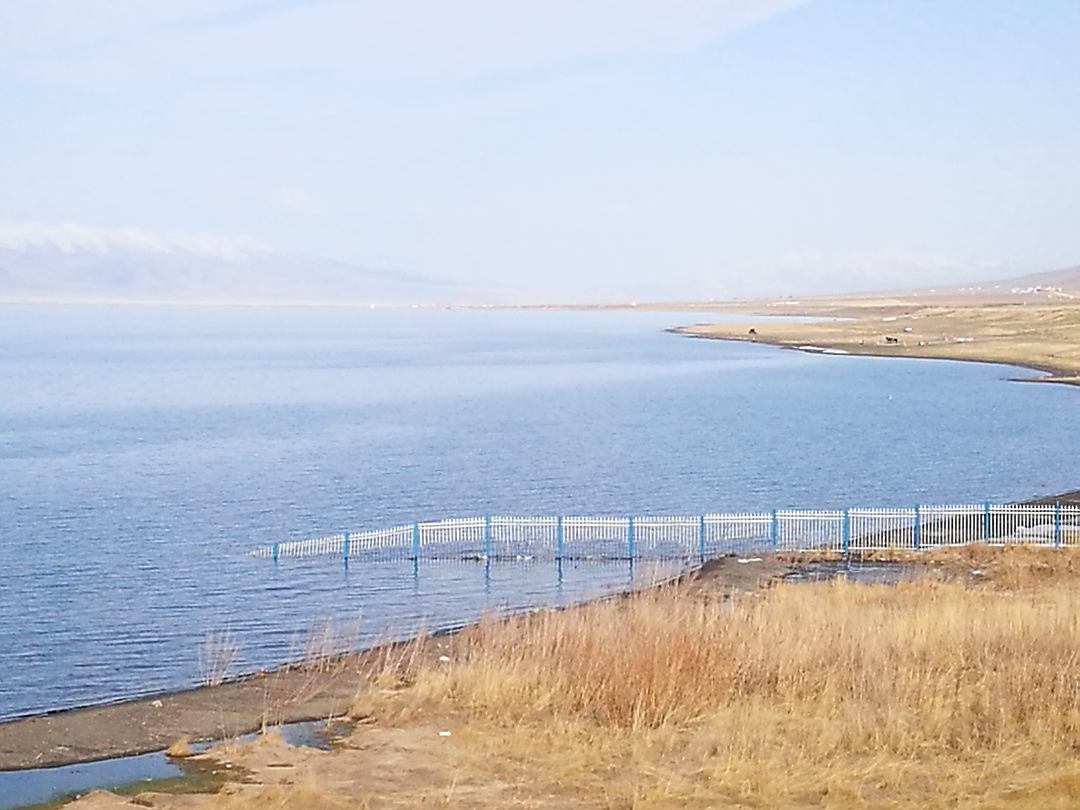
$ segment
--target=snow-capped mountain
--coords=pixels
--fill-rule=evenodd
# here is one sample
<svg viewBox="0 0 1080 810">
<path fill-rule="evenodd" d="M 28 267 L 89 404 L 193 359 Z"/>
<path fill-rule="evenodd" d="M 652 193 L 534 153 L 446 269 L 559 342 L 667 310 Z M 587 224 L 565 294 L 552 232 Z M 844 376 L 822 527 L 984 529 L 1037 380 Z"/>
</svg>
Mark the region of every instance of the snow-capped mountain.
<svg viewBox="0 0 1080 810">
<path fill-rule="evenodd" d="M 102 229 L 71 225 L 0 224 L 0 301 L 80 302 L 84 301 L 329 304 L 426 304 L 459 302 L 470 298 L 470 290 L 452 282 L 366 268 L 344 262 L 279 253 L 253 240 L 192 234 L 163 234 L 132 228 Z"/>
</svg>

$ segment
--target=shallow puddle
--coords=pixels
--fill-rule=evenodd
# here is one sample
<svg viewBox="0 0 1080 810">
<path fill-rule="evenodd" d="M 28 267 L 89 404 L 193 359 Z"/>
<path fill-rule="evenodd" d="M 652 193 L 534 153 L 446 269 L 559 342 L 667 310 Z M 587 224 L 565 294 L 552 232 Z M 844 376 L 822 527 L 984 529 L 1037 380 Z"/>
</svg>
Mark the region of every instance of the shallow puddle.
<svg viewBox="0 0 1080 810">
<path fill-rule="evenodd" d="M 801 563 L 798 570 L 783 576 L 785 582 L 814 582 L 842 577 L 854 582 L 870 584 L 891 584 L 913 580 L 926 571 L 925 567 L 903 563 L 884 562 L 839 561 L 817 561 Z"/>
<path fill-rule="evenodd" d="M 225 766 L 216 763 L 169 759 L 162 751 L 52 768 L 45 768 L 0 772 L 0 810 L 55 807 L 97 788 L 131 795 L 149 790 L 169 793 L 213 792 L 236 773 Z M 336 740 L 347 734 L 352 726 L 345 721 L 313 721 L 285 725 L 278 729 L 288 744 L 329 750 Z M 204 751 L 216 742 L 204 742 L 191 746 L 197 751 Z M 245 735 L 239 739 L 245 741 L 253 739 L 256 735 Z"/>
</svg>

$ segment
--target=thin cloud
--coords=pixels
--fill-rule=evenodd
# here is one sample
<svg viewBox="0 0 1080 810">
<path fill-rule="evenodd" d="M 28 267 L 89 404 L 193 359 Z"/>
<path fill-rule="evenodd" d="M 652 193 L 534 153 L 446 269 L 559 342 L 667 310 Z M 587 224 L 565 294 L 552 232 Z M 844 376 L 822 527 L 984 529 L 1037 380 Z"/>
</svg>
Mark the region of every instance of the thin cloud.
<svg viewBox="0 0 1080 810">
<path fill-rule="evenodd" d="M 195 233 L 161 233 L 134 227 L 100 228 L 73 224 L 13 223 L 0 223 L 0 249 L 19 251 L 47 249 L 69 254 L 82 252 L 104 254 L 115 251 L 146 252 L 164 254 L 186 253 L 191 255 L 235 261 L 245 261 L 269 251 L 268 247 L 262 243 L 246 237 L 227 237 Z"/>
<path fill-rule="evenodd" d="M 824 291 L 839 292 L 855 292 L 941 286 L 969 281 L 979 281 L 1013 275 L 1035 269 L 1029 266 L 991 260 L 982 257 L 890 249 L 863 251 L 830 251 L 807 249 L 751 261 L 728 287 L 727 294 L 748 295 L 804 294 Z"/>
<path fill-rule="evenodd" d="M 186 4 L 152 3 L 153 12 L 131 2 L 82 4 L 51 0 L 52 15 L 68 21 L 64 28 L 42 24 L 38 7 L 20 3 L 1 17 L 0 51 L 10 44 L 20 74 L 80 84 L 147 81 L 150 75 L 224 75 L 262 71 L 340 71 L 347 74 L 429 77 L 462 76 L 545 66 L 612 55 L 681 52 L 704 46 L 725 34 L 762 21 L 802 4 L 805 0 L 685 0 L 675 3 L 658 0 L 595 0 L 586 4 L 567 0 L 520 3 L 473 0 L 451 3 L 406 0 L 396 3 L 343 2 L 291 3 L 196 3 L 188 17 L 180 15 Z M 68 32 L 85 24 L 86 32 L 77 40 Z M 95 21 L 92 9 L 112 11 Z M 130 7 L 131 16 L 118 15 L 115 9 Z M 57 38 L 68 47 L 56 50 Z M 21 30 L 27 39 L 16 41 Z"/>
</svg>

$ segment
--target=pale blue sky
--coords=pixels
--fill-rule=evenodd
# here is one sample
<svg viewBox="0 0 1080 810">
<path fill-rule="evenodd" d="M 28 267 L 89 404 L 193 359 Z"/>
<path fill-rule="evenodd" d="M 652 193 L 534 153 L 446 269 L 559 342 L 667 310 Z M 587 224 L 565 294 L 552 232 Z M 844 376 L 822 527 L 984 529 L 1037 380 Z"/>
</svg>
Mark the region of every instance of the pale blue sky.
<svg viewBox="0 0 1080 810">
<path fill-rule="evenodd" d="M 896 0 L 729 0 L 367 3 L 349 0 L 2 0 L 0 12 L 0 220 L 11 234 L 26 222 L 241 237 L 288 251 L 334 257 L 385 269 L 578 295 L 730 295 L 960 280 L 1080 263 L 1080 4 L 1073 0 Z"/>
</svg>

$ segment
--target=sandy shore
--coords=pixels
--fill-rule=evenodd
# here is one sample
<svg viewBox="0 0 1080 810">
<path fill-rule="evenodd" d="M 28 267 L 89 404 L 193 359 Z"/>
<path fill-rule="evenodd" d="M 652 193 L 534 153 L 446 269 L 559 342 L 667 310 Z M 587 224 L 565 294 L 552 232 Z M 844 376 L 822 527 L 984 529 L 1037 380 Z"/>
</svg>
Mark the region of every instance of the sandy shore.
<svg viewBox="0 0 1080 810">
<path fill-rule="evenodd" d="M 755 305 L 753 311 L 766 316 L 752 323 L 706 323 L 679 327 L 671 331 L 695 337 L 762 343 L 809 352 L 874 356 L 959 360 L 1021 366 L 1041 373 L 1030 380 L 1080 385 L 1080 303 L 964 303 L 936 302 L 930 305 L 917 299 L 875 300 L 822 299 L 793 305 L 774 302 Z M 803 315 L 838 319 L 825 322 L 795 323 L 769 315 Z"/>
</svg>

